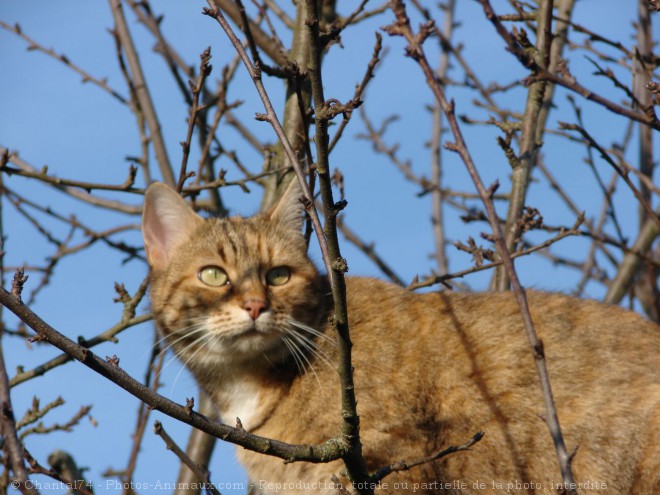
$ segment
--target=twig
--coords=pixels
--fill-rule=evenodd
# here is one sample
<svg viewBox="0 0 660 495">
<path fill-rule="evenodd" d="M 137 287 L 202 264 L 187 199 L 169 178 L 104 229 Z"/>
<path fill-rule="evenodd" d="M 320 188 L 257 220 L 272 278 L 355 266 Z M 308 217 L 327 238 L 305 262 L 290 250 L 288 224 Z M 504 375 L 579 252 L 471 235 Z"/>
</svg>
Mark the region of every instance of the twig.
<svg viewBox="0 0 660 495">
<path fill-rule="evenodd" d="M 631 180 L 627 171 L 621 168 L 584 128 L 575 124 L 571 124 L 560 122 L 560 128 L 568 130 L 573 130 L 579 132 L 588 143 L 598 151 L 603 159 L 615 170 L 628 186 L 633 193 L 648 216 L 650 220 L 656 223 L 656 227 L 660 230 L 660 218 L 652 209 L 649 203 Z"/>
<path fill-rule="evenodd" d="M 115 23 L 115 31 L 124 49 L 130 67 L 138 102 L 145 116 L 146 122 L 149 129 L 157 161 L 164 181 L 172 187 L 176 184 L 167 152 L 159 121 L 142 70 L 137 51 L 133 43 L 120 0 L 109 0 Z"/>
<path fill-rule="evenodd" d="M 446 238 L 444 226 L 444 196 L 441 191 L 443 171 L 442 152 L 441 142 L 444 131 L 443 126 L 443 113 L 439 105 L 436 101 L 433 107 L 433 128 L 430 146 L 431 150 L 431 178 L 434 188 L 431 192 L 432 200 L 432 210 L 431 215 L 434 240 L 434 251 L 437 269 L 441 275 L 449 272 L 446 250 Z M 443 8 L 444 18 L 442 33 L 443 40 L 448 42 L 440 44 L 442 48 L 437 75 L 440 81 L 445 80 L 449 70 L 449 58 L 450 52 L 449 45 L 454 29 L 455 0 L 449 0 Z"/>
<path fill-rule="evenodd" d="M 48 469 L 44 467 L 26 450 L 24 450 L 24 454 L 30 466 L 30 473 L 45 475 L 58 481 L 62 484 L 70 488 L 72 493 L 83 495 L 94 495 L 93 491 L 87 487 L 91 488 L 90 484 L 83 479 L 71 479 L 66 477 L 61 473 L 54 469 Z"/>
<path fill-rule="evenodd" d="M 186 138 L 181 144 L 182 148 L 182 160 L 176 189 L 179 193 L 182 191 L 185 181 L 190 176 L 187 172 L 187 165 L 194 128 L 200 113 L 205 107 L 199 105 L 200 96 L 206 79 L 211 73 L 212 67 L 209 63 L 211 56 L 211 48 L 208 46 L 200 56 L 199 75 L 196 82 L 189 81 L 190 90 L 192 95 L 192 103 L 189 111 L 188 124 L 188 128 Z"/>
<path fill-rule="evenodd" d="M 470 450 L 472 446 L 480 441 L 484 437 L 484 432 L 478 432 L 465 443 L 458 446 L 450 446 L 440 451 L 433 455 L 411 461 L 400 461 L 380 468 L 371 476 L 371 483 L 377 483 L 390 474 L 396 472 L 406 471 L 421 465 L 430 463 L 457 452 Z"/>
<path fill-rule="evenodd" d="M 364 93 L 369 82 L 374 76 L 375 67 L 381 60 L 380 55 L 382 48 L 382 37 L 380 33 L 376 33 L 376 41 L 370 62 L 369 62 L 364 76 L 361 82 L 356 89 L 353 97 L 353 101 L 359 101 Z M 331 153 L 343 134 L 343 132 L 350 120 L 352 113 L 347 112 L 335 133 L 332 140 L 328 146 L 328 152 Z"/>
<path fill-rule="evenodd" d="M 596 162 L 593 155 L 594 149 L 597 149 L 584 135 L 582 141 L 586 148 L 587 155 L 586 162 L 588 166 L 594 175 L 597 183 L 603 194 L 605 202 L 609 206 L 607 213 L 611 220 L 618 236 L 619 240 L 623 242 L 624 237 L 620 223 L 617 217 L 613 202 L 612 193 L 605 184 L 596 166 Z M 573 107 L 580 128 L 584 128 L 581 108 L 576 105 L 573 98 L 570 95 L 567 99 Z M 563 131 L 563 125 L 561 122 L 559 125 Z"/>
<path fill-rule="evenodd" d="M 133 326 L 152 320 L 152 314 L 145 314 L 120 322 L 98 335 L 90 339 L 81 341 L 80 345 L 85 348 L 92 348 L 104 342 L 117 342 L 116 336 L 123 331 Z M 43 375 L 52 369 L 67 363 L 74 359 L 71 355 L 64 353 L 30 370 L 18 372 L 10 381 L 10 387 L 13 387 L 24 382 Z"/>
<path fill-rule="evenodd" d="M 252 35 L 251 24 L 253 24 L 247 15 L 242 0 L 235 0 L 240 15 L 241 21 L 240 25 L 242 30 L 245 35 L 248 47 L 252 56 L 253 63 L 268 75 L 284 79 L 291 78 L 292 76 L 292 68 L 290 64 L 278 67 L 272 67 L 264 63 L 260 56 L 254 39 Z M 282 51 L 282 46 L 277 37 L 273 36 L 271 39 L 276 43 L 277 43 Z"/>
<path fill-rule="evenodd" d="M 608 304 L 618 304 L 625 295 L 630 286 L 642 260 L 638 253 L 647 253 L 653 243 L 660 233 L 658 228 L 657 221 L 653 219 L 653 217 L 648 218 L 641 228 L 637 237 L 630 251 L 624 257 L 620 264 L 616 275 L 609 288 L 603 301 Z"/>
<path fill-rule="evenodd" d="M 521 123 L 521 131 L 519 151 L 516 157 L 511 159 L 512 170 L 511 179 L 512 183 L 504 232 L 506 245 L 509 251 L 516 251 L 515 240 L 521 237 L 516 226 L 522 216 L 532 168 L 535 163 L 538 150 L 542 142 L 543 127 L 539 126 L 542 107 L 544 100 L 547 83 L 543 79 L 532 83 L 528 86 L 525 110 Z M 551 38 L 551 25 L 553 6 L 553 0 L 543 0 L 537 13 L 536 46 L 534 50 L 535 67 L 548 68 L 550 64 Z M 492 286 L 500 290 L 508 290 L 510 282 L 505 267 L 495 271 Z M 530 46 L 528 51 L 533 50 Z"/>
<path fill-rule="evenodd" d="M 316 232 L 325 266 L 329 277 L 332 277 L 332 266 L 328 252 L 328 248 L 318 214 L 314 205 L 313 197 L 306 184 L 304 172 L 300 163 L 277 117 L 261 79 L 261 74 L 254 66 L 247 55 L 245 49 L 220 10 L 214 6 L 213 0 L 207 0 L 210 8 L 204 8 L 203 13 L 213 18 L 218 22 L 229 38 L 232 44 L 238 53 L 255 85 L 267 113 L 257 115 L 258 120 L 264 120 L 270 123 L 282 145 L 293 167 L 308 205 L 307 210 L 310 216 Z"/>
<path fill-rule="evenodd" d="M 347 240 L 358 248 L 394 283 L 401 286 L 405 286 L 404 282 L 388 264 L 377 254 L 373 243 L 367 243 L 360 238 L 357 233 L 347 226 L 342 215 L 337 218 L 337 226 Z"/>
<path fill-rule="evenodd" d="M 474 267 L 454 273 L 430 276 L 420 281 L 416 279 L 407 287 L 410 291 L 434 285 L 440 283 L 444 283 L 450 280 L 458 278 L 462 278 L 470 274 L 494 268 L 503 264 L 502 260 Z M 578 236 L 582 234 L 578 229 L 584 220 L 584 216 L 580 215 L 571 229 L 563 229 L 555 236 L 537 245 L 511 253 L 511 258 L 513 259 L 531 254 L 547 248 L 567 237 L 572 236 Z"/>
<path fill-rule="evenodd" d="M 92 76 L 87 72 L 71 61 L 69 57 L 63 54 L 58 54 L 52 49 L 46 48 L 24 33 L 20 25 L 16 23 L 12 26 L 0 20 L 0 27 L 14 33 L 27 42 L 29 51 L 39 51 L 61 62 L 68 67 L 81 76 L 83 83 L 91 83 L 99 87 L 111 95 L 123 104 L 128 104 L 127 99 L 109 86 L 106 79 L 99 79 Z"/>
<path fill-rule="evenodd" d="M 50 426 L 45 426 L 41 423 L 34 427 L 25 429 L 22 430 L 19 436 L 19 440 L 23 441 L 28 435 L 37 434 L 47 434 L 56 431 L 63 431 L 70 432 L 74 426 L 77 426 L 78 424 L 84 417 L 88 416 L 93 406 L 82 406 L 80 409 L 70 420 L 63 424 L 56 423 Z"/>
<path fill-rule="evenodd" d="M 125 472 L 121 479 L 125 484 L 132 485 L 134 472 L 137 466 L 138 457 L 148 422 L 151 410 L 144 402 L 140 402 L 138 409 L 137 420 L 134 432 L 132 436 L 133 444 Z M 145 386 L 150 388 L 156 393 L 160 385 L 159 380 L 160 374 L 163 366 L 166 353 L 161 350 L 159 345 L 160 337 L 158 331 L 154 330 L 154 342 L 144 381 Z"/>
<path fill-rule="evenodd" d="M 249 24 L 249 28 L 256 45 L 274 62 L 281 67 L 287 66 L 289 61 L 285 52 L 280 49 L 281 45 L 275 41 L 269 36 L 255 23 L 251 20 L 248 20 Z M 240 26 L 241 22 L 241 15 L 239 10 L 233 0 L 207 0 L 211 10 L 218 9 L 225 13 L 235 24 Z"/>
<path fill-rule="evenodd" d="M 180 70 L 189 78 L 194 78 L 194 69 L 188 66 L 183 59 L 166 40 L 160 28 L 162 17 L 158 18 L 154 16 L 153 11 L 148 1 L 144 0 L 128 0 L 128 3 L 139 20 L 152 34 L 157 39 L 157 44 L 153 49 L 162 55 L 166 62 L 178 86 L 188 105 L 192 105 L 192 98 L 190 94 L 189 89 L 185 82 L 185 78 L 181 76 Z"/>
<path fill-rule="evenodd" d="M 207 492 L 216 495 L 221 495 L 210 479 L 210 473 L 195 462 L 181 449 L 167 433 L 163 427 L 160 421 L 155 421 L 154 426 L 154 433 L 162 438 L 168 450 L 171 450 L 186 466 L 191 469 L 198 478 L 203 481 L 204 485 L 207 489 Z"/>
<path fill-rule="evenodd" d="M 200 466 L 208 466 L 216 443 L 216 438 L 192 427 L 188 440 L 185 453 L 194 462 Z M 194 495 L 189 487 L 193 484 L 202 482 L 205 477 L 200 477 L 183 463 L 181 463 L 177 480 L 177 489 L 173 495 Z M 217 419 L 217 408 L 213 402 L 206 394 L 203 390 L 199 389 L 198 400 L 199 404 L 198 409 L 200 413 L 210 418 Z M 201 489 L 195 492 L 200 493 Z"/>
<path fill-rule="evenodd" d="M 65 404 L 65 401 L 60 397 L 42 407 L 41 408 L 39 399 L 35 396 L 33 397 L 32 406 L 16 424 L 17 431 L 30 424 L 34 423 L 45 416 L 50 411 L 57 407 Z"/>
<path fill-rule="evenodd" d="M 56 450 L 48 456 L 47 460 L 53 471 L 66 480 L 71 480 L 76 484 L 67 484 L 70 488 L 70 493 L 73 495 L 83 495 L 83 492 L 78 489 L 80 487 L 87 487 L 91 493 L 93 490 L 93 484 L 85 480 L 81 470 L 77 465 L 71 455 L 64 451 L 60 450 Z"/>
<path fill-rule="evenodd" d="M 527 79 L 529 83 L 537 79 L 542 79 L 561 86 L 580 95 L 586 99 L 602 106 L 612 112 L 651 127 L 656 130 L 660 130 L 660 121 L 651 108 L 647 114 L 641 114 L 607 99 L 581 85 L 573 78 L 551 73 L 538 65 L 519 45 L 513 37 L 501 23 L 488 0 L 478 0 L 482 7 L 487 19 L 491 21 L 500 37 L 506 42 L 508 50 L 517 58 L 522 65 L 536 72 L 536 76 Z"/>
<path fill-rule="evenodd" d="M 0 168 L 0 172 L 3 172 L 10 176 L 15 175 L 31 179 L 35 179 L 45 183 L 61 186 L 68 186 L 82 189 L 89 193 L 93 190 L 118 191 L 136 193 L 141 191 L 133 187 L 137 171 L 137 168 L 131 165 L 129 168 L 129 173 L 127 178 L 122 184 L 116 185 L 81 181 L 69 179 L 64 179 L 52 176 L 47 173 L 48 170 L 46 166 L 39 172 L 23 168 L 15 168 L 5 165 Z"/>
<path fill-rule="evenodd" d="M 16 424 L 10 397 L 8 377 L 4 359 L 4 354 L 2 346 L 2 340 L 0 337 L 0 431 L 5 444 L 5 450 L 14 476 L 18 484 L 17 488 L 25 495 L 35 495 L 39 493 L 29 481 L 26 467 L 23 461 L 23 447 L 18 437 L 16 429 Z M 20 301 L 19 298 L 5 291 L 9 298 Z"/>
<path fill-rule="evenodd" d="M 141 206 L 128 205 L 121 202 L 100 198 L 84 191 L 79 190 L 78 184 L 72 185 L 58 184 L 54 181 L 47 181 L 55 188 L 68 195 L 89 204 L 124 213 L 139 215 L 142 210 Z M 0 153 L 9 153 L 9 162 L 15 165 L 23 171 L 38 174 L 37 169 L 20 158 L 16 152 L 9 151 L 5 148 L 0 147 Z"/>
</svg>

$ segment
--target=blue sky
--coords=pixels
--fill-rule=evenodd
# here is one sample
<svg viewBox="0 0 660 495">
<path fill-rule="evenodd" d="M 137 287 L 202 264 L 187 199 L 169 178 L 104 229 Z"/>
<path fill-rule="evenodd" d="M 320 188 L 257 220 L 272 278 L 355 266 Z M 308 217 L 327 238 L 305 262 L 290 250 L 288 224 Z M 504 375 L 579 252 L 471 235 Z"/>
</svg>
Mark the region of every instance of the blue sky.
<svg viewBox="0 0 660 495">
<path fill-rule="evenodd" d="M 122 183 L 128 173 L 127 155 L 139 155 L 139 138 L 131 111 L 92 84 L 81 84 L 80 77 L 62 64 L 42 54 L 26 51 L 26 42 L 0 28 L 0 104 L 0 146 L 18 151 L 23 160 L 56 176 L 96 182 Z M 369 143 L 357 138 L 364 130 L 357 113 L 330 162 L 345 175 L 347 200 L 346 222 L 381 253 L 406 282 L 433 269 L 429 195 L 418 198 L 419 188 L 406 182 L 390 163 L 374 153 Z M 96 427 L 86 420 L 71 433 L 31 436 L 25 442 L 42 464 L 55 448 L 66 448 L 88 470 L 87 476 L 106 488 L 101 471 L 125 468 L 138 404 L 132 397 L 79 364 L 70 364 L 12 390 L 15 413 L 20 417 L 36 394 L 44 404 L 61 395 L 67 404 L 47 416 L 45 423 L 68 420 L 82 405 L 92 403 Z M 146 266 L 137 260 L 123 264 L 122 256 L 99 244 L 60 263 L 48 288 L 39 295 L 33 309 L 58 330 L 72 338 L 92 336 L 113 325 L 121 316 L 121 306 L 112 302 L 114 281 L 123 283 L 132 294 L 146 273 Z M 107 31 L 113 23 L 107 2 L 69 1 L 4 0 L 0 5 L 0 19 L 10 24 L 19 23 L 27 35 L 63 54 L 97 78 L 108 77 L 108 83 L 122 95 L 129 95 L 116 63 L 114 43 Z M 376 124 L 395 113 L 401 116 L 386 133 L 389 145 L 399 144 L 398 154 L 418 173 L 429 176 L 429 153 L 425 145 L 430 137 L 431 117 L 424 107 L 433 101 L 418 67 L 403 55 L 403 41 L 384 36 L 387 54 L 367 92 L 363 108 Z M 165 15 L 161 29 L 188 63 L 197 65 L 199 53 L 210 44 L 216 73 L 235 55 L 218 25 L 199 13 L 206 3 L 159 0 L 152 7 Z M 485 20 L 477 3 L 458 1 L 456 40 L 464 45 L 463 54 L 485 82 L 507 83 L 526 75 Z M 163 129 L 171 162 L 178 168 L 186 126 L 186 107 L 162 60 L 152 52 L 153 38 L 126 12 Z M 327 57 L 325 69 L 326 96 L 348 101 L 373 51 L 374 31 L 392 20 L 388 12 L 342 35 L 344 48 L 334 47 Z M 590 218 L 597 217 L 603 200 L 584 162 L 584 148 L 548 134 L 543 147 L 544 160 Z M 6 186 L 65 215 L 75 214 L 80 221 L 100 231 L 119 224 L 139 224 L 139 216 L 121 215 L 85 205 L 43 185 L 16 177 L 3 177 Z M 55 249 L 6 203 L 2 211 L 5 236 L 5 266 L 42 265 Z M 575 19 L 595 31 L 630 44 L 636 3 L 613 0 L 584 0 L 577 3 Z M 491 126 L 462 126 L 470 149 L 486 184 L 498 179 L 506 192 L 509 172 L 506 160 L 496 144 L 497 129 Z M 124 332 L 118 344 L 106 344 L 96 349 L 100 356 L 118 354 L 122 366 L 135 377 L 143 377 L 153 334 L 149 323 Z M 147 431 L 135 481 L 146 483 L 174 481 L 179 463 L 156 436 Z M 535 257 L 517 263 L 524 285 L 550 290 L 569 290 L 580 275 Z M 241 67 L 227 99 L 245 102 L 236 111 L 263 140 L 274 141 L 274 135 L 265 123 L 255 123 L 251 117 L 263 108 L 252 85 Z M 577 97 L 587 129 L 603 143 L 621 142 L 627 122 Z M 548 225 L 573 224 L 574 217 L 544 182 L 533 184 L 527 203 L 540 208 Z M 56 350 L 9 339 L 5 345 L 10 376 L 18 364 L 28 369 L 58 354 Z M 177 361 L 171 361 L 165 372 L 161 393 L 180 402 L 194 394 L 195 385 Z M 595 77 L 583 51 L 570 52 L 572 73 L 587 85 L 619 102 L 624 95 L 613 91 L 610 81 Z M 245 476 L 234 460 L 230 445 L 219 445 L 211 470 L 217 483 L 242 482 Z M 224 145 L 237 152 L 253 172 L 259 172 L 263 159 L 226 125 L 220 132 Z M 251 195 L 231 187 L 222 193 L 233 213 L 250 214 L 259 206 L 259 188 L 255 186 Z M 446 216 L 446 229 L 451 240 L 478 239 L 485 225 L 464 224 L 455 210 Z M 463 166 L 454 154 L 444 153 L 446 184 L 455 189 L 471 189 Z M 472 104 L 473 94 L 464 88 L 452 87 L 448 93 L 456 100 L 457 112 L 485 121 L 490 113 Z M 636 232 L 636 205 L 631 194 L 623 189 L 615 199 L 627 236 Z M 352 274 L 382 276 L 363 254 L 344 241 L 342 247 Z M 576 121 L 561 89 L 548 127 L 556 129 L 558 120 Z M 149 421 L 159 419 L 180 444 L 185 444 L 188 428 L 156 412 Z M 524 108 L 525 91 L 519 88 L 497 98 L 502 105 L 520 111 Z M 586 240 L 568 239 L 556 250 L 569 257 L 585 251 Z M 470 256 L 449 248 L 451 271 L 470 267 Z M 278 112 L 283 108 L 280 81 L 265 80 Z M 487 288 L 488 273 L 461 281 L 474 289 Z M 68 226 L 44 219 L 55 237 L 66 238 Z M 135 246 L 141 243 L 138 230 L 118 237 Z M 228 162 L 221 162 L 229 180 L 242 177 Z M 139 206 L 141 198 L 100 194 Z M 590 284 L 587 294 L 596 298 L 604 293 L 601 286 Z M 428 54 L 435 65 L 439 51 L 429 42 Z M 492 2 L 498 12 L 510 12 L 505 1 Z M 630 75 L 620 68 L 615 70 L 625 84 L 630 83 Z M 598 169 L 608 181 L 612 172 L 601 162 Z M 339 11 L 349 13 L 353 2 L 339 2 Z M 11 329 L 16 321 L 4 310 L 3 318 Z M 32 273 L 27 290 L 40 279 L 39 273 Z M 637 156 L 633 145 L 627 158 L 634 164 Z M 453 78 L 464 79 L 454 63 Z M 245 490 L 224 489 L 222 493 L 241 493 Z M 541 241 L 547 234 L 534 235 L 530 238 Z"/>
</svg>

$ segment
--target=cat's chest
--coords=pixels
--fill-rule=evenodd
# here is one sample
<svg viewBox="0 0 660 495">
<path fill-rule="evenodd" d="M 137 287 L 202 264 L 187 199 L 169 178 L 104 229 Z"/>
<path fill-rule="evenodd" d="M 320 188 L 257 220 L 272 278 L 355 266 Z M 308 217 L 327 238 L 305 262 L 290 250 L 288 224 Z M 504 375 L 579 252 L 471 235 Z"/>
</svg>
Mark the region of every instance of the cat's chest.
<svg viewBox="0 0 660 495">
<path fill-rule="evenodd" d="M 260 388 L 251 383 L 231 383 L 216 394 L 216 402 L 220 407 L 220 414 L 222 422 L 229 425 L 236 425 L 240 423 L 245 430 L 251 430 L 263 422 L 263 405 Z"/>
</svg>

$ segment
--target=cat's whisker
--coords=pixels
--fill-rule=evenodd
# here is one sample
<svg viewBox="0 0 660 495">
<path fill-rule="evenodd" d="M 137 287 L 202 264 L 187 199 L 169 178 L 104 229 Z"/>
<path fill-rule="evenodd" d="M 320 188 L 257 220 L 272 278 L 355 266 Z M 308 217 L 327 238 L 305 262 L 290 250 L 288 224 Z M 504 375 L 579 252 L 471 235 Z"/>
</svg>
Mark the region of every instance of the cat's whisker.
<svg viewBox="0 0 660 495">
<path fill-rule="evenodd" d="M 164 343 L 167 343 L 168 339 L 175 335 L 180 334 L 184 337 L 188 335 L 196 332 L 195 327 L 199 327 L 207 318 L 203 316 L 192 317 L 187 318 L 181 322 L 184 326 L 176 330 L 172 331 L 168 335 L 163 335 L 159 332 L 162 336 L 147 349 L 142 354 L 139 358 L 144 359 L 148 352 L 153 352 L 153 350 Z M 181 339 L 178 339 L 167 344 L 160 350 L 159 355 L 165 353 L 172 345 Z"/>
<path fill-rule="evenodd" d="M 176 344 L 188 338 L 197 334 L 205 332 L 205 327 L 200 324 L 196 328 L 192 327 L 186 328 L 184 333 L 180 336 L 173 340 L 169 341 L 166 340 L 167 345 L 161 350 L 161 354 L 167 352 L 167 350 L 172 349 L 174 353 L 176 358 L 178 352 L 174 348 Z M 184 348 L 184 351 L 188 349 L 190 345 L 195 345 L 193 344 L 199 340 L 195 339 L 192 344 L 189 345 Z M 168 339 L 171 335 L 167 337 Z M 171 334 L 174 335 L 175 333 Z"/>
<path fill-rule="evenodd" d="M 170 364 L 178 358 L 182 358 L 189 349 L 205 340 L 208 340 L 209 336 L 206 332 L 204 327 L 201 327 L 181 337 L 170 343 L 169 347 L 173 349 L 174 356 L 167 361 L 163 368 L 167 368 Z M 175 349 L 174 345 L 180 341 L 193 335 L 202 333 L 202 334 L 180 350 Z M 200 344 L 198 349 L 193 354 L 193 356 L 203 348 L 204 346 Z M 189 357 L 184 364 L 185 366 L 190 361 Z"/>
<path fill-rule="evenodd" d="M 287 334 L 292 337 L 301 345 L 311 354 L 315 356 L 322 361 L 331 368 L 333 368 L 333 362 L 329 355 L 314 341 L 307 337 L 298 333 L 294 330 L 288 329 Z"/>
<path fill-rule="evenodd" d="M 196 354 L 205 348 L 205 343 L 202 341 L 221 341 L 223 337 L 207 333 L 205 333 L 197 339 L 196 339 L 182 350 L 180 354 L 183 356 L 183 353 L 190 349 L 194 344 L 199 344 L 198 348 L 186 359 L 179 371 L 175 377 L 170 390 L 171 395 L 184 369 L 189 368 L 188 364 L 193 360 Z"/>
<path fill-rule="evenodd" d="M 290 339 L 286 336 L 283 336 L 283 341 L 289 343 L 291 347 L 288 347 L 294 352 L 294 356 L 298 353 L 300 359 L 304 360 L 307 364 L 307 366 L 313 373 L 321 391 L 323 391 L 324 387 L 319 378 L 315 368 L 312 363 L 309 359 L 304 351 L 298 347 L 297 343 Z M 302 367 L 305 368 L 305 366 Z"/>
<path fill-rule="evenodd" d="M 300 374 L 302 374 L 305 372 L 305 368 L 302 362 L 296 353 L 296 349 L 294 345 L 290 342 L 288 338 L 284 336 L 282 339 L 282 341 L 289 350 L 293 358 L 297 368 Z"/>
<path fill-rule="evenodd" d="M 336 345 L 336 341 L 332 338 L 326 334 L 316 329 L 291 318 L 289 318 L 288 323 L 296 328 L 307 332 L 319 338 Z"/>
</svg>

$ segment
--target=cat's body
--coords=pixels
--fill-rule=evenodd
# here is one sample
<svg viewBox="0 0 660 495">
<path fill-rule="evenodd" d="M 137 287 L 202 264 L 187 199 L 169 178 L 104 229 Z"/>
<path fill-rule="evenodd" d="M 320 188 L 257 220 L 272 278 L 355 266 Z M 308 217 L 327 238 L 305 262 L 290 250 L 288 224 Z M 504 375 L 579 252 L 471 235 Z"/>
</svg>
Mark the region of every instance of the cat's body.
<svg viewBox="0 0 660 495">
<path fill-rule="evenodd" d="M 517 306 L 511 294 L 414 293 L 374 279 L 347 278 L 347 297 L 363 448 L 370 470 L 401 460 L 412 461 L 465 442 L 480 430 L 486 436 L 470 450 L 384 478 L 376 493 L 558 493 L 561 478 L 552 439 L 542 418 L 545 413 L 538 379 Z M 270 212 L 250 219 L 200 220 L 172 191 L 157 185 L 147 195 L 144 224 L 145 240 L 152 269 L 152 303 L 156 320 L 173 347 L 217 405 L 223 422 L 234 424 L 238 416 L 244 428 L 259 435 L 293 443 L 317 444 L 338 435 L 341 415 L 334 338 L 328 322 L 332 307 L 327 284 L 307 258 L 300 230 L 300 208 L 293 192 Z M 568 449 L 577 449 L 572 466 L 581 493 L 660 494 L 660 329 L 639 316 L 616 307 L 544 293 L 529 292 L 533 320 L 544 343 L 558 414 Z M 256 486 L 265 494 L 337 493 L 330 480 L 344 468 L 339 460 L 329 464 L 292 463 L 240 449 L 238 455 Z"/>
</svg>

